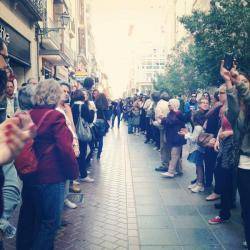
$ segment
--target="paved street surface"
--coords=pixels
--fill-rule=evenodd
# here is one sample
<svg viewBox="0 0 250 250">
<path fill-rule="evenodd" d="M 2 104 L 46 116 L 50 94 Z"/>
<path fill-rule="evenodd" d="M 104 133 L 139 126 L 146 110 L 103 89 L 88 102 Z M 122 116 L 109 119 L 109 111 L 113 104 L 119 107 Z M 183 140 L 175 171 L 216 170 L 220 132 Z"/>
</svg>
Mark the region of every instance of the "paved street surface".
<svg viewBox="0 0 250 250">
<path fill-rule="evenodd" d="M 184 161 L 184 176 L 173 179 L 167 179 L 161 178 L 154 168 L 159 165 L 159 152 L 153 150 L 152 145 L 144 145 L 144 136 L 127 135 L 125 125 L 119 130 L 115 129 L 111 131 L 105 139 L 104 151 L 100 162 L 94 160 L 91 174 L 96 180 L 94 184 L 81 184 L 84 195 L 84 204 L 80 204 L 76 210 L 66 209 L 64 218 L 71 223 L 59 232 L 56 244 L 56 250 L 75 250 L 88 249 L 92 250 L 105 249 L 137 249 L 148 250 L 181 249 L 230 249 L 234 250 L 242 249 L 241 245 L 243 238 L 239 207 L 233 211 L 231 222 L 220 225 L 209 226 L 207 220 L 213 216 L 217 215 L 217 211 L 213 208 L 213 204 L 205 201 L 206 194 L 192 194 L 187 188 L 190 181 L 194 176 L 194 168 Z M 14 241 L 10 240 L 6 245 L 7 250 L 13 249 Z"/>
</svg>

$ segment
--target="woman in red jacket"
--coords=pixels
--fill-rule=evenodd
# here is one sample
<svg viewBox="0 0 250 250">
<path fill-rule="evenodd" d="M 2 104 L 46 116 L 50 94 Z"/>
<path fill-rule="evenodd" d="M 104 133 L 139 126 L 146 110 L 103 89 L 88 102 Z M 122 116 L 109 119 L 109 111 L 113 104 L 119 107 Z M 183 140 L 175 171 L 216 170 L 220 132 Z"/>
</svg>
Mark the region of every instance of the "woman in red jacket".
<svg viewBox="0 0 250 250">
<path fill-rule="evenodd" d="M 38 129 L 34 143 L 34 147 L 38 161 L 38 169 L 35 175 L 23 182 L 22 199 L 22 205 L 20 211 L 18 224 L 16 250 L 30 249 L 35 250 L 50 250 L 54 248 L 54 240 L 58 229 L 60 225 L 60 221 L 61 207 L 63 203 L 64 195 L 64 186 L 66 180 L 75 180 L 78 176 L 78 164 L 72 147 L 73 137 L 66 124 L 65 118 L 60 112 L 55 109 L 60 100 L 61 94 L 61 90 L 60 85 L 53 79 L 40 82 L 37 86 L 33 98 L 34 108 L 30 113 L 33 121 L 37 126 L 42 117 L 47 116 Z"/>
</svg>

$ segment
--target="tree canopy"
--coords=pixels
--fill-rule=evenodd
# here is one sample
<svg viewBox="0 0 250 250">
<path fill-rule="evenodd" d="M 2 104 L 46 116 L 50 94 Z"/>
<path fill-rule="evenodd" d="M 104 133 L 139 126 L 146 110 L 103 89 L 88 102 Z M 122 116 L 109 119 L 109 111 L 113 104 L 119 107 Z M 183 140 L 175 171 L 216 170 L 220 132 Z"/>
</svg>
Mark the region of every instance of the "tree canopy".
<svg viewBox="0 0 250 250">
<path fill-rule="evenodd" d="M 210 0 L 210 11 L 206 13 L 197 10 L 192 12 L 191 16 L 184 16 L 180 18 L 180 22 L 184 25 L 185 29 L 189 32 L 192 38 L 188 45 L 187 49 L 183 45 L 188 41 L 181 41 L 170 56 L 166 68 L 166 73 L 158 77 L 155 83 L 156 89 L 166 89 L 175 94 L 192 91 L 196 89 L 216 85 L 219 79 L 219 68 L 220 62 L 224 57 L 226 53 L 233 53 L 241 70 L 249 74 L 250 70 L 249 60 L 250 58 L 250 43 L 249 39 L 250 23 L 250 12 L 249 1 L 245 0 Z"/>
</svg>

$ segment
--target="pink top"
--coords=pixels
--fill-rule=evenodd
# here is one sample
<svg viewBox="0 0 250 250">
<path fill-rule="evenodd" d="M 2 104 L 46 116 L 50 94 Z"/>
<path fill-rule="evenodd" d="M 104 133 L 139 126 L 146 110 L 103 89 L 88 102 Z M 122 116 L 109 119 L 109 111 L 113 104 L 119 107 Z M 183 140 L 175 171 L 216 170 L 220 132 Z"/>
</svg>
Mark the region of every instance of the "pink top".
<svg viewBox="0 0 250 250">
<path fill-rule="evenodd" d="M 222 131 L 231 131 L 232 129 L 232 127 L 230 123 L 225 115 L 223 115 L 221 119 L 221 125 Z"/>
</svg>

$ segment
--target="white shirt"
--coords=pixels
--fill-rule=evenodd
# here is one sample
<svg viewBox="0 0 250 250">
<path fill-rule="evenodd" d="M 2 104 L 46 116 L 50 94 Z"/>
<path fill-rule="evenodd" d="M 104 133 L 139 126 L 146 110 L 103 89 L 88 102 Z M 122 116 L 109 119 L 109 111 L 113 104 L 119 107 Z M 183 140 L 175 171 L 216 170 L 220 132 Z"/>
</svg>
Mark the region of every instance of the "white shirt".
<svg viewBox="0 0 250 250">
<path fill-rule="evenodd" d="M 250 157 L 243 155 L 241 155 L 240 158 L 240 160 L 238 168 L 248 170 L 250 170 Z"/>
<path fill-rule="evenodd" d="M 13 99 L 7 97 L 7 104 L 6 113 L 6 117 L 11 118 L 9 117 L 13 117 L 15 112 L 14 107 L 14 98 L 11 98 Z"/>
</svg>

